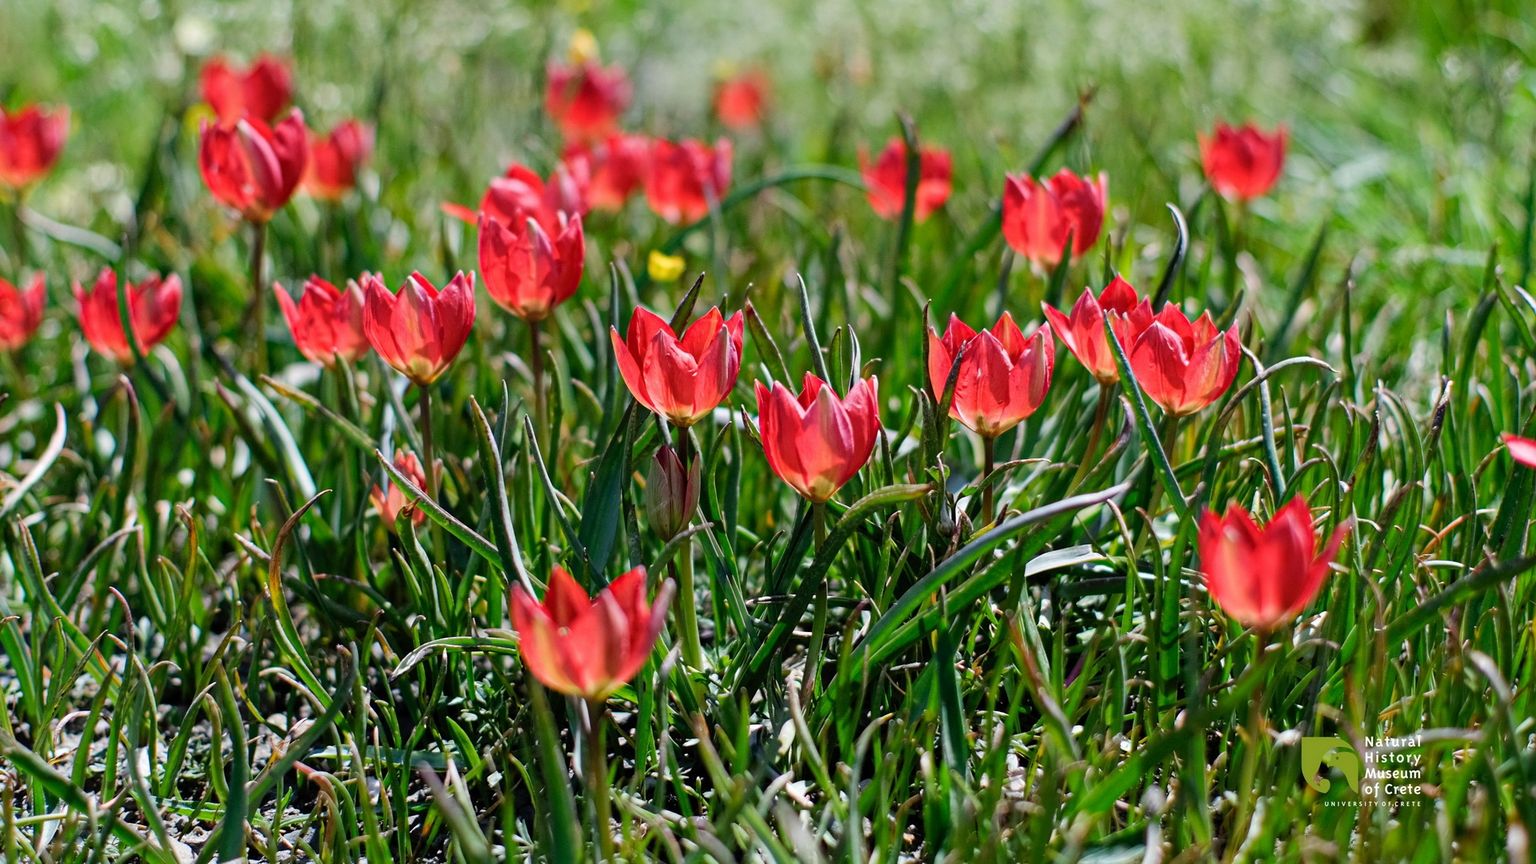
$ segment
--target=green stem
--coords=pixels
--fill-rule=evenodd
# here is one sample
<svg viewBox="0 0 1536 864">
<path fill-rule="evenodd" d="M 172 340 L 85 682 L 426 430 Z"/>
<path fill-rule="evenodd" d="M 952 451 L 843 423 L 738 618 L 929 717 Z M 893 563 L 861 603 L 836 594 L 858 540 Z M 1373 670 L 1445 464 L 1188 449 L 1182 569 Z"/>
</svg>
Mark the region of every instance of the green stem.
<svg viewBox="0 0 1536 864">
<path fill-rule="evenodd" d="M 703 669 L 705 660 L 700 637 L 697 616 L 698 599 L 696 595 L 691 537 L 683 540 L 675 558 L 678 587 L 678 595 L 674 603 L 682 647 L 683 659 L 687 666 L 694 669 Z M 691 465 L 692 455 L 691 436 L 688 429 L 678 429 L 677 450 L 686 475 Z M 690 523 L 693 514 L 689 513 Z"/>
<path fill-rule="evenodd" d="M 1112 385 L 1101 382 L 1099 396 L 1087 445 L 1080 460 L 1079 465 L 1068 487 L 1069 494 L 1077 490 L 1094 464 L 1093 460 L 1097 450 L 1107 418 L 1108 410 L 1113 398 L 1114 389 Z"/>
<path fill-rule="evenodd" d="M 15 256 L 13 268 L 15 277 L 19 280 L 25 277 L 23 272 L 28 264 L 28 240 L 23 219 L 23 211 L 25 200 L 25 192 L 18 190 L 15 195 L 14 202 L 11 214 Z"/>
<path fill-rule="evenodd" d="M 616 860 L 613 837 L 605 742 L 606 707 L 601 700 L 589 700 L 588 704 L 589 724 L 587 745 L 586 788 L 592 800 L 594 812 L 594 829 L 597 835 L 600 857 L 602 861 Z"/>
<path fill-rule="evenodd" d="M 811 638 L 808 646 L 802 686 L 802 700 L 808 699 L 813 691 L 819 678 L 819 670 L 828 617 L 828 592 L 826 576 L 822 575 L 816 589 Z M 825 502 L 817 502 L 813 505 L 813 522 L 818 557 L 825 544 L 826 530 Z"/>
<path fill-rule="evenodd" d="M 542 341 L 542 321 L 530 319 L 531 351 L 530 365 L 533 379 L 535 414 L 535 424 L 540 433 L 544 435 L 546 444 L 550 439 L 551 431 L 545 428 L 546 418 L 545 374 Z"/>
<path fill-rule="evenodd" d="M 247 331 L 254 336 L 255 368 L 261 370 L 267 369 L 267 338 L 265 320 L 264 261 L 267 227 L 264 221 L 251 222 L 252 234 L 249 267 L 249 284 L 251 295 L 246 315 Z"/>
<path fill-rule="evenodd" d="M 982 525 L 990 525 L 994 517 L 994 484 L 991 479 L 995 466 L 995 453 L 996 437 L 986 436 L 983 439 L 983 462 L 981 478 L 984 485 L 982 503 Z"/>
<path fill-rule="evenodd" d="M 436 478 L 431 399 L 431 385 L 421 384 L 418 387 L 420 396 L 419 401 L 419 420 L 423 449 L 423 474 L 425 481 L 424 491 L 435 500 L 437 487 Z"/>
<path fill-rule="evenodd" d="M 1246 744 L 1237 791 L 1239 803 L 1233 830 L 1229 835 L 1226 860 L 1231 861 L 1241 846 L 1243 838 L 1247 836 L 1252 815 L 1252 803 L 1256 798 L 1254 781 L 1257 773 L 1259 757 L 1266 737 L 1264 711 L 1267 677 L 1260 679 L 1250 701 L 1250 711 L 1247 727 L 1249 738 Z M 1260 631 L 1256 635 L 1254 664 L 1258 665 L 1264 656 L 1269 643 L 1269 634 Z"/>
</svg>

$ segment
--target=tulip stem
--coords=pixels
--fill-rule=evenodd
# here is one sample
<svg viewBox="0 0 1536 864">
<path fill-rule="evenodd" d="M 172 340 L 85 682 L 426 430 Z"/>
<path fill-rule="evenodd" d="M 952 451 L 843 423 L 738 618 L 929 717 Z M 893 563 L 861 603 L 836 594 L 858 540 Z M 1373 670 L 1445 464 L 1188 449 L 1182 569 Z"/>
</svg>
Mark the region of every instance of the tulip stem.
<svg viewBox="0 0 1536 864">
<path fill-rule="evenodd" d="M 545 376 L 542 342 L 542 321 L 532 319 L 529 323 L 531 339 L 531 354 L 530 363 L 533 381 L 536 428 L 545 435 L 545 441 L 549 442 L 550 430 L 545 429 L 546 419 Z"/>
<path fill-rule="evenodd" d="M 28 241 L 23 216 L 23 211 L 26 197 L 24 191 L 18 190 L 15 195 L 11 211 L 15 258 L 13 265 L 14 274 L 19 281 L 23 276 L 23 271 L 28 263 Z"/>
<path fill-rule="evenodd" d="M 261 221 L 251 221 L 252 239 L 250 247 L 249 274 L 251 296 L 245 317 L 246 330 L 254 336 L 254 346 L 257 370 L 266 370 L 267 364 L 264 292 L 262 286 L 264 279 L 264 261 L 267 225 Z"/>
<path fill-rule="evenodd" d="M 704 669 L 704 657 L 697 618 L 697 599 L 695 591 L 694 566 L 691 537 L 684 537 L 677 552 L 675 561 L 679 596 L 675 605 L 684 661 L 691 669 Z M 687 428 L 678 428 L 677 433 L 677 452 L 686 477 L 693 458 L 691 434 Z M 683 526 L 685 532 L 694 514 L 689 512 Z"/>
<path fill-rule="evenodd" d="M 982 525 L 988 525 L 993 521 L 994 513 L 994 485 L 992 479 L 995 463 L 995 452 L 996 438 L 992 436 L 983 436 L 983 465 L 981 479 L 983 484 L 982 499 Z"/>
<path fill-rule="evenodd" d="M 1093 460 L 1097 450 L 1107 418 L 1108 410 L 1113 398 L 1115 390 L 1113 385 L 1101 383 L 1097 405 L 1087 444 L 1077 469 L 1068 488 L 1069 493 L 1077 489 L 1090 469 L 1095 464 Z"/>
<path fill-rule="evenodd" d="M 1250 711 L 1247 727 L 1249 739 L 1246 744 L 1238 789 L 1256 789 L 1254 783 L 1265 734 L 1264 706 L 1268 676 L 1260 678 L 1250 702 Z M 1239 805 L 1233 830 L 1229 835 L 1229 844 L 1233 844 L 1229 851 L 1228 860 L 1232 860 L 1230 852 L 1234 851 L 1248 832 L 1252 814 L 1251 799 L 1255 796 L 1239 795 Z M 1263 659 L 1269 644 L 1269 633 L 1259 630 L 1256 634 L 1254 665 L 1259 665 Z"/>
<path fill-rule="evenodd" d="M 605 740 L 606 705 L 600 700 L 589 700 L 588 704 L 588 735 L 587 746 L 586 787 L 592 799 L 594 811 L 594 829 L 597 835 L 601 861 L 616 860 L 612 831 Z"/>
<path fill-rule="evenodd" d="M 431 385 L 421 384 L 417 386 L 419 391 L 419 421 L 421 432 L 423 451 L 423 476 L 425 480 L 425 493 L 436 501 L 436 470 L 434 454 L 434 443 L 432 422 Z"/>
</svg>

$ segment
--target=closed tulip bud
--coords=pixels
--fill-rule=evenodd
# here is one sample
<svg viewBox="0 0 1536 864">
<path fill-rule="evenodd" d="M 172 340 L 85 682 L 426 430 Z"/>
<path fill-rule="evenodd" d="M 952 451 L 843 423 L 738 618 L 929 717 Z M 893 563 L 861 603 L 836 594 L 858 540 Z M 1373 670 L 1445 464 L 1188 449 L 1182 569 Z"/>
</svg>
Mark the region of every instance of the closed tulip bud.
<svg viewBox="0 0 1536 864">
<path fill-rule="evenodd" d="M 459 273 L 440 291 L 420 273 L 412 273 L 398 295 L 392 294 L 377 276 L 364 276 L 364 332 L 370 344 L 383 360 L 420 387 L 430 384 L 446 371 L 463 347 L 472 329 L 475 315 L 474 275 Z"/>
<path fill-rule="evenodd" d="M 724 79 L 716 87 L 714 105 L 716 115 L 725 127 L 736 130 L 746 130 L 758 126 L 765 116 L 769 99 L 770 84 L 765 73 L 756 68 Z"/>
<path fill-rule="evenodd" d="M 536 220 L 529 218 L 505 225 L 489 215 L 481 214 L 479 231 L 479 255 L 480 271 L 488 293 L 498 305 L 515 315 L 529 321 L 541 321 L 577 291 L 584 267 L 585 244 L 581 217 L 569 219 L 553 241 Z"/>
<path fill-rule="evenodd" d="M 1193 414 L 1208 406 L 1226 392 L 1235 378 L 1241 358 L 1241 348 L 1236 325 L 1224 332 L 1217 329 L 1207 312 L 1192 323 L 1178 307 L 1170 304 L 1154 317 L 1150 316 L 1150 305 L 1144 300 L 1139 311 L 1133 311 L 1132 317 L 1148 324 L 1133 323 L 1140 328 L 1127 354 L 1131 368 L 1143 392 L 1166 412 L 1178 416 Z"/>
<path fill-rule="evenodd" d="M 79 306 L 79 319 L 83 334 L 93 349 L 124 364 L 133 363 L 134 356 L 123 328 L 119 310 L 117 274 L 109 268 L 103 268 L 91 290 L 87 293 L 77 281 L 74 286 L 74 293 Z M 127 284 L 127 304 L 132 331 L 141 351 L 147 352 L 169 334 L 178 320 L 182 297 L 182 287 L 178 276 L 174 274 L 162 280 L 158 274 L 152 274 L 140 282 Z"/>
<path fill-rule="evenodd" d="M 364 296 L 358 282 L 349 280 L 344 290 L 317 276 L 311 276 L 305 283 L 300 300 L 296 303 L 280 285 L 274 284 L 274 293 L 298 349 L 307 359 L 328 367 L 340 359 L 354 363 L 368 352 L 369 346 L 364 330 Z"/>
<path fill-rule="evenodd" d="M 798 396 L 780 383 L 756 385 L 759 430 L 767 460 L 772 471 L 808 500 L 819 503 L 827 501 L 861 469 L 871 455 L 880 430 L 876 379 L 872 377 L 856 382 L 846 397 L 839 398 L 832 388 L 815 375 L 806 373 Z"/>
<path fill-rule="evenodd" d="M 535 599 L 521 584 L 512 586 L 509 608 L 523 658 L 530 674 L 548 689 L 592 702 L 604 701 L 639 672 L 650 656 L 662 628 L 674 588 L 670 579 L 662 583 L 653 602 L 647 602 L 645 569 L 637 567 L 623 574 L 591 599 L 566 570 L 554 567 L 542 602 Z"/>
<path fill-rule="evenodd" d="M 69 111 L 64 108 L 48 110 L 36 105 L 29 105 L 13 112 L 0 107 L 0 185 L 14 189 L 20 189 L 30 186 L 42 178 L 52 169 L 62 150 L 69 131 Z"/>
<path fill-rule="evenodd" d="M 406 514 L 414 524 L 420 525 L 426 520 L 426 513 L 412 504 L 399 486 L 390 481 L 385 481 L 385 489 L 375 484 L 370 493 L 370 499 L 386 528 L 392 531 L 396 528 L 397 521 L 402 514 Z M 425 489 L 426 481 L 421 462 L 415 454 L 403 449 L 398 449 L 393 460 L 394 467 L 418 488 Z"/>
<path fill-rule="evenodd" d="M 701 461 L 696 455 L 685 468 L 676 451 L 668 445 L 662 445 L 657 451 L 647 474 L 645 507 L 653 529 L 661 537 L 670 539 L 685 530 L 698 506 L 701 484 Z"/>
<path fill-rule="evenodd" d="M 1026 338 L 1006 311 L 991 329 L 978 333 L 953 314 L 942 337 L 929 328 L 929 376 L 936 399 L 942 399 L 955 356 L 961 359 L 955 386 L 949 415 L 984 438 L 996 438 L 1038 410 L 1049 388 L 1054 366 L 1054 342 L 1049 325 L 1038 328 Z"/>
<path fill-rule="evenodd" d="M 304 188 L 315 198 L 332 201 L 340 200 L 357 185 L 359 170 L 373 152 L 374 132 L 371 126 L 356 120 L 345 120 L 326 135 L 312 138 L 307 169 L 304 178 Z"/>
<path fill-rule="evenodd" d="M 43 317 L 46 298 L 45 287 L 45 276 L 41 273 L 35 273 L 31 282 L 25 288 L 19 289 L 7 280 L 0 278 L 0 351 L 16 351 L 26 343 L 39 326 Z"/>
<path fill-rule="evenodd" d="M 1113 351 L 1105 335 L 1103 322 L 1107 314 L 1111 317 L 1117 338 L 1128 351 L 1137 332 L 1129 316 L 1138 308 L 1139 300 L 1136 289 L 1117 275 L 1096 298 L 1090 290 L 1085 289 L 1070 311 L 1070 316 L 1063 314 L 1050 305 L 1042 303 L 1042 309 L 1054 333 L 1101 384 L 1115 384 L 1120 377 Z"/>
<path fill-rule="evenodd" d="M 873 164 L 868 161 L 867 154 L 861 151 L 859 156 L 861 171 L 866 186 L 869 203 L 876 214 L 886 220 L 898 219 L 904 210 L 907 172 L 907 148 L 902 138 L 892 138 Z M 952 160 L 947 150 L 935 148 L 921 148 L 919 154 L 919 173 L 914 202 L 914 217 L 917 222 L 925 221 L 932 213 L 944 205 L 952 191 Z"/>
<path fill-rule="evenodd" d="M 616 212 L 622 210 L 632 194 L 643 186 L 648 168 L 652 143 L 645 135 L 616 134 L 592 145 L 576 144 L 568 146 L 562 158 L 563 163 L 585 190 L 585 203 L 594 210 Z"/>
<path fill-rule="evenodd" d="M 1234 128 L 1225 123 L 1218 123 L 1212 135 L 1198 135 L 1203 170 L 1213 189 L 1223 197 L 1234 200 L 1247 200 L 1267 194 L 1279 179 L 1284 165 L 1288 136 L 1286 128 L 1282 126 L 1267 134 L 1252 122 Z"/>
<path fill-rule="evenodd" d="M 274 128 L 255 117 L 244 118 L 231 125 L 205 124 L 202 130 L 199 154 L 199 167 L 206 185 L 217 200 L 240 213 L 249 222 L 266 222 L 291 199 L 303 176 L 308 159 L 308 134 L 301 114 L 296 109 Z"/>
<path fill-rule="evenodd" d="M 691 139 L 676 143 L 657 138 L 653 143 L 646 183 L 647 201 L 654 212 L 669 223 L 694 222 L 708 214 L 711 200 L 718 202 L 730 185 L 732 172 L 732 146 L 729 140 L 721 138 L 712 147 L 700 141 Z"/>
<path fill-rule="evenodd" d="M 1502 436 L 1506 446 L 1512 458 L 1518 463 L 1525 466 L 1536 468 L 1536 440 L 1506 433 Z"/>
<path fill-rule="evenodd" d="M 631 87 L 625 71 L 619 66 L 604 67 L 591 57 L 570 64 L 552 63 L 548 66 L 545 96 L 545 110 L 568 141 L 587 142 L 598 140 L 616 131 L 622 114 L 627 107 L 631 96 Z"/>
<path fill-rule="evenodd" d="M 1107 206 L 1107 177 L 1102 173 L 1090 180 L 1064 168 L 1048 180 L 1038 181 L 1025 175 L 1008 175 L 1003 198 L 1002 229 L 1008 245 L 1018 254 L 1035 263 L 1047 266 L 1057 265 L 1068 250 L 1074 256 L 1081 256 L 1094 246 L 1100 236 Z M 1070 237 L 1072 244 L 1071 251 L 1066 248 Z"/>
<path fill-rule="evenodd" d="M 740 370 L 744 320 L 741 311 L 726 320 L 715 307 L 688 327 L 679 339 L 666 320 L 644 308 L 636 307 L 629 323 L 626 336 L 622 340 L 616 328 L 611 328 L 610 335 L 619 371 L 634 398 L 648 409 L 664 417 L 676 427 L 687 428 L 713 411 L 734 387 Z"/>
<path fill-rule="evenodd" d="M 252 117 L 270 124 L 292 99 L 293 86 L 291 73 L 285 61 L 263 54 L 247 68 L 233 67 L 224 57 L 215 57 L 205 64 L 201 73 L 201 87 L 204 99 L 218 116 L 221 123 L 230 124 L 244 117 Z"/>
<path fill-rule="evenodd" d="M 1260 529 L 1246 510 L 1234 503 L 1223 517 L 1208 509 L 1202 518 L 1199 533 L 1200 560 L 1209 594 L 1227 614 L 1242 625 L 1269 633 L 1292 621 L 1317 595 L 1348 529 L 1340 527 L 1321 551 L 1306 500 L 1299 495 L 1276 513 L 1267 525 Z"/>
</svg>

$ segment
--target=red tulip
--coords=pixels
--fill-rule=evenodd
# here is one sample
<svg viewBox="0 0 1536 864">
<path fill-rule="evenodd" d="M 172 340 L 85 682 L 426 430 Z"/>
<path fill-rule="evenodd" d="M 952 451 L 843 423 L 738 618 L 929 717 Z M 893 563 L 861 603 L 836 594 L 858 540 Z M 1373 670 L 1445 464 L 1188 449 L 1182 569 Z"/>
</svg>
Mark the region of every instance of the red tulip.
<svg viewBox="0 0 1536 864">
<path fill-rule="evenodd" d="M 474 275 L 459 273 L 440 291 L 420 273 L 412 273 L 398 295 L 392 294 L 377 276 L 364 276 L 364 332 L 370 344 L 383 360 L 420 387 L 430 384 L 445 372 L 467 341 L 475 318 Z"/>
<path fill-rule="evenodd" d="M 1197 413 L 1225 393 L 1235 378 L 1241 358 L 1240 342 L 1236 325 L 1224 332 L 1217 329 L 1207 312 L 1192 324 L 1177 306 L 1169 304 L 1154 317 L 1150 317 L 1150 304 L 1143 300 L 1145 308 L 1131 314 L 1145 322 L 1127 353 L 1131 368 L 1143 392 L 1167 413 L 1180 416 Z"/>
<path fill-rule="evenodd" d="M 241 69 L 230 66 L 224 57 L 215 57 L 205 64 L 201 73 L 201 86 L 204 99 L 213 109 L 222 123 L 230 124 L 244 117 L 252 117 L 270 124 L 292 99 L 292 77 L 286 62 L 268 55 L 261 55 L 249 68 Z"/>
<path fill-rule="evenodd" d="M 949 415 L 984 438 L 996 438 L 1038 410 L 1050 385 L 1054 364 L 1054 342 L 1049 325 L 1038 328 L 1026 338 L 1006 311 L 991 329 L 978 333 L 953 314 L 942 337 L 929 328 L 929 378 L 936 398 L 942 399 L 955 356 L 960 355 L 960 364 Z"/>
<path fill-rule="evenodd" d="M 1048 180 L 1038 181 L 1025 175 L 1011 175 L 1007 177 L 1003 201 L 1002 226 L 1006 241 L 1017 253 L 1036 263 L 1053 267 L 1062 259 L 1070 235 L 1072 242 L 1072 255 L 1081 256 L 1095 245 L 1101 232 L 1107 205 L 1107 176 L 1101 172 L 1095 179 L 1081 177 L 1064 168 Z"/>
<path fill-rule="evenodd" d="M 830 386 L 811 373 L 806 373 L 798 397 L 779 382 L 769 387 L 760 382 L 756 384 L 760 436 L 771 470 L 803 496 L 814 502 L 826 502 L 861 469 L 871 455 L 880 430 L 876 379 L 872 377 L 856 382 L 845 398 L 840 399 Z"/>
<path fill-rule="evenodd" d="M 518 163 L 512 163 L 503 176 L 492 179 L 476 210 L 456 204 L 443 204 L 444 212 L 470 223 L 477 223 L 480 214 L 485 214 L 506 225 L 519 224 L 528 218 L 535 218 L 548 234 L 558 234 L 563 228 L 562 215 L 568 217 L 584 215 L 588 210 L 581 178 L 566 165 L 557 166 L 548 183 L 531 169 Z"/>
<path fill-rule="evenodd" d="M 591 58 L 571 65 L 552 63 L 548 66 L 545 99 L 545 109 L 567 140 L 578 142 L 596 141 L 618 130 L 618 119 L 629 103 L 631 90 L 627 75 L 620 66 L 604 67 Z"/>
<path fill-rule="evenodd" d="M 1245 509 L 1233 503 L 1223 517 L 1208 509 L 1202 517 L 1199 535 L 1200 556 L 1208 591 L 1225 612 L 1242 625 L 1269 633 L 1292 620 L 1317 596 L 1347 529 L 1340 527 L 1320 552 L 1307 501 L 1299 495 L 1279 510 L 1264 528 L 1259 528 Z"/>
<path fill-rule="evenodd" d="M 16 351 L 25 344 L 41 323 L 46 299 L 44 275 L 39 272 L 34 275 L 32 281 L 27 287 L 20 289 L 5 279 L 0 278 L 0 351 Z"/>
<path fill-rule="evenodd" d="M 1238 128 L 1219 122 L 1210 138 L 1201 133 L 1198 138 L 1203 168 L 1207 178 L 1217 193 L 1229 199 L 1246 200 L 1266 195 L 1279 179 L 1284 163 L 1288 134 L 1284 126 L 1277 127 L 1273 133 L 1266 133 L 1251 122 Z"/>
<path fill-rule="evenodd" d="M 387 529 L 394 530 L 401 513 L 407 513 L 414 524 L 421 525 L 426 519 L 426 513 L 412 504 L 398 485 L 386 480 L 387 491 L 376 484 L 370 492 L 370 499 Z M 421 462 L 415 454 L 404 449 L 397 449 L 393 462 L 395 468 L 421 490 L 426 488 L 426 481 Z"/>
<path fill-rule="evenodd" d="M 265 222 L 291 199 L 304 173 L 308 158 L 308 135 L 300 111 L 294 110 L 274 128 L 254 117 L 243 118 L 232 125 L 205 124 L 202 129 L 199 156 L 199 166 L 206 185 L 217 200 L 237 211 L 250 222 Z"/>
<path fill-rule="evenodd" d="M 1102 385 L 1114 384 L 1120 379 L 1113 352 L 1104 333 L 1103 321 L 1107 313 L 1113 316 L 1115 332 L 1124 349 L 1129 350 L 1139 329 L 1129 317 L 1138 307 L 1139 300 L 1135 288 L 1117 275 L 1096 299 L 1091 291 L 1086 288 L 1070 312 L 1070 318 L 1049 305 L 1042 303 L 1042 309 L 1054 333 Z M 1150 307 L 1143 310 L 1150 320 Z"/>
<path fill-rule="evenodd" d="M 339 200 L 356 185 L 360 168 L 370 156 L 374 145 L 374 129 L 366 123 L 350 119 L 338 124 L 328 135 L 314 137 L 311 141 L 307 171 L 304 176 L 304 187 L 314 197 L 324 200 Z"/>
<path fill-rule="evenodd" d="M 1502 436 L 1506 446 L 1512 458 L 1518 463 L 1525 466 L 1536 468 L 1536 440 L 1506 433 Z"/>
<path fill-rule="evenodd" d="M 545 686 L 555 691 L 595 702 L 606 699 L 642 670 L 659 636 L 674 589 L 670 579 L 661 585 L 652 604 L 646 602 L 645 570 L 641 566 L 625 572 L 591 599 L 567 571 L 557 566 L 552 571 L 543 602 L 536 601 L 521 584 L 514 585 L 509 599 L 512 621 L 528 671 Z"/>
<path fill-rule="evenodd" d="M 566 223 L 553 241 L 536 220 L 527 218 L 505 224 L 482 212 L 479 223 L 479 254 L 480 272 L 488 292 L 496 303 L 513 314 L 528 321 L 540 321 L 549 315 L 557 305 L 570 298 L 579 287 L 584 265 L 585 244 L 581 218 L 577 216 Z"/>
<path fill-rule="evenodd" d="M 592 145 L 573 145 L 568 147 L 563 157 L 563 163 L 581 186 L 585 188 L 585 201 L 592 209 L 613 212 L 622 211 L 630 196 L 645 183 L 652 141 L 643 135 L 618 134 L 608 137 L 605 141 Z"/>
<path fill-rule="evenodd" d="M 677 143 L 657 138 L 652 145 L 650 169 L 646 181 L 647 200 L 652 210 L 670 223 L 692 222 L 703 218 L 709 211 L 711 199 L 718 201 L 730 185 L 732 149 L 729 139 L 719 139 L 713 148 L 693 138 Z"/>
<path fill-rule="evenodd" d="M 118 305 L 118 276 L 111 268 L 103 268 L 91 290 L 87 293 L 77 281 L 74 286 L 74 293 L 79 306 L 80 323 L 83 334 L 93 349 L 124 364 L 133 362 L 133 353 L 123 328 Z M 147 352 L 166 337 L 174 327 L 179 316 L 183 289 L 178 276 L 174 274 L 162 280 L 158 274 L 152 274 L 138 284 L 128 283 L 127 305 L 133 334 L 142 352 Z"/>
<path fill-rule="evenodd" d="M 671 446 L 664 444 L 657 449 L 646 479 L 645 509 L 653 529 L 664 539 L 671 539 L 686 529 L 697 508 L 701 489 L 701 460 L 696 454 L 685 467 L 681 458 Z"/>
<path fill-rule="evenodd" d="M 49 172 L 57 160 L 69 132 L 69 112 L 65 107 L 49 111 L 37 105 L 28 105 L 14 112 L 0 108 L 0 185 L 19 190 L 39 180 Z"/>
<path fill-rule="evenodd" d="M 616 328 L 611 328 L 611 338 L 620 373 L 634 398 L 647 408 L 667 418 L 674 426 L 689 427 L 714 410 L 735 386 L 741 363 L 744 318 L 740 311 L 727 320 L 715 307 L 688 327 L 679 339 L 666 320 L 644 308 L 636 307 L 629 323 L 626 336 L 622 341 Z"/>
<path fill-rule="evenodd" d="M 903 212 L 907 170 L 905 141 L 892 137 L 873 165 L 868 162 L 866 153 L 861 151 L 859 159 L 870 205 L 877 215 L 886 220 L 899 218 Z M 914 203 L 914 218 L 919 222 L 926 220 L 931 213 L 943 206 L 951 194 L 952 160 L 948 151 L 936 148 L 921 148 L 919 152 L 919 174 Z"/>
<path fill-rule="evenodd" d="M 769 99 L 770 83 L 766 75 L 760 70 L 755 69 L 720 81 L 715 92 L 714 106 L 716 115 L 727 128 L 741 130 L 753 128 L 759 125 L 764 118 Z"/>
<path fill-rule="evenodd" d="M 354 363 L 368 352 L 369 344 L 364 333 L 364 295 L 357 282 L 349 280 L 344 290 L 317 276 L 312 276 L 306 281 L 300 301 L 296 303 L 280 285 L 273 286 L 278 303 L 300 352 L 311 361 L 330 367 L 339 358 Z"/>
</svg>

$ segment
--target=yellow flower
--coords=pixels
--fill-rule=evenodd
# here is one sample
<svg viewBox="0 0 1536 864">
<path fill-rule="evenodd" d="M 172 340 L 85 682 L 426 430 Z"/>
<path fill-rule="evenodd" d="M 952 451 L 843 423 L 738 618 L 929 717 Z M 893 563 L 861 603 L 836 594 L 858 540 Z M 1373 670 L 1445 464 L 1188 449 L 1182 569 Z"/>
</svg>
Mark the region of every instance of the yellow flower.
<svg viewBox="0 0 1536 864">
<path fill-rule="evenodd" d="M 568 49 L 568 58 L 572 64 L 582 64 L 589 60 L 595 60 L 598 56 L 598 43 L 594 35 L 588 30 L 584 28 L 579 28 L 571 36 Z"/>
<path fill-rule="evenodd" d="M 685 261 L 683 257 L 668 255 L 658 250 L 652 250 L 649 254 L 647 264 L 648 274 L 653 281 L 661 283 L 669 283 L 677 280 L 684 273 Z"/>
</svg>

